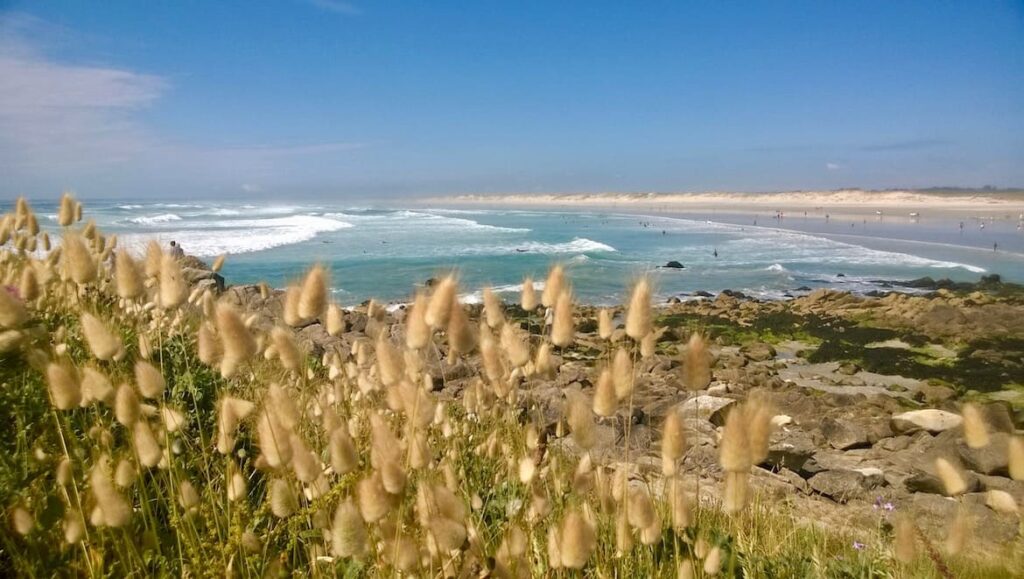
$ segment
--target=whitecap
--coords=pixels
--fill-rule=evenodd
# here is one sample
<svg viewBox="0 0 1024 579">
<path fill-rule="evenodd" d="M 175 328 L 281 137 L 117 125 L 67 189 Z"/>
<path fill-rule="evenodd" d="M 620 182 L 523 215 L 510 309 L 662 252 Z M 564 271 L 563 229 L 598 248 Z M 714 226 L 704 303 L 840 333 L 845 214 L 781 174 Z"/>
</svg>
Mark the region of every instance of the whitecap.
<svg viewBox="0 0 1024 579">
<path fill-rule="evenodd" d="M 238 254 L 254 252 L 309 241 L 321 233 L 337 231 L 354 226 L 348 222 L 311 215 L 297 215 L 285 217 L 260 219 L 219 221 L 208 223 L 197 223 L 171 231 L 165 230 L 155 237 L 159 240 L 176 240 L 187 253 L 201 257 L 214 257 L 223 254 Z M 139 250 L 154 236 L 143 234 L 128 234 L 121 237 L 122 242 L 128 247 Z"/>
<path fill-rule="evenodd" d="M 617 252 L 614 247 L 591 239 L 578 237 L 568 242 L 560 243 L 547 243 L 532 241 L 528 241 L 515 245 L 479 246 L 471 246 L 460 249 L 458 253 L 466 255 L 495 255 L 517 253 L 528 253 L 552 255 L 572 253 L 576 254 L 606 252 Z"/>
<path fill-rule="evenodd" d="M 141 225 L 152 225 L 173 222 L 182 220 L 182 217 L 173 213 L 167 213 L 163 214 L 124 219 L 125 222 Z"/>
</svg>

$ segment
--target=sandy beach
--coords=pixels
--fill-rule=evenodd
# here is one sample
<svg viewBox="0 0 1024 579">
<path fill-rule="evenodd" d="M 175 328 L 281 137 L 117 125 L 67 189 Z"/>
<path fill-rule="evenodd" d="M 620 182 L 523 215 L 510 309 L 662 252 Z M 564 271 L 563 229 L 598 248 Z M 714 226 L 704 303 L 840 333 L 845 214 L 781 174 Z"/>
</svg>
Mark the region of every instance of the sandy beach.
<svg viewBox="0 0 1024 579">
<path fill-rule="evenodd" d="M 626 210 L 661 210 L 692 211 L 711 210 L 723 212 L 779 211 L 786 212 L 830 212 L 840 215 L 874 215 L 878 212 L 896 214 L 925 213 L 940 213 L 944 215 L 987 216 L 998 218 L 1019 218 L 1024 212 L 1024 194 L 1018 191 L 955 190 L 948 192 L 901 190 L 877 191 L 853 189 L 829 191 L 801 191 L 758 193 L 724 192 L 674 193 L 615 193 L 531 194 L 521 193 L 488 195 L 476 194 L 430 198 L 423 202 L 451 205 L 528 206 L 563 207 L 569 206 L 610 207 Z"/>
</svg>

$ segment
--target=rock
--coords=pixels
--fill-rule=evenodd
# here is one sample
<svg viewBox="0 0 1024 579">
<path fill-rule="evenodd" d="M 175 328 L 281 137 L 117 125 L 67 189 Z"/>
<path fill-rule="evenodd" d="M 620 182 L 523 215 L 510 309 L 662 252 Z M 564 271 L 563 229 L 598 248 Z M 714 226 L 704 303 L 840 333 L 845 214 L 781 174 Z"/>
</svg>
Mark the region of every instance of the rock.
<svg viewBox="0 0 1024 579">
<path fill-rule="evenodd" d="M 930 470 L 916 469 L 913 473 L 904 480 L 904 486 L 909 492 L 945 495 L 945 488 L 941 480 Z M 961 471 L 961 474 L 967 486 L 967 492 L 972 492 L 978 490 L 980 486 L 978 476 L 969 471 Z"/>
<path fill-rule="evenodd" d="M 196 285 L 202 282 L 208 282 L 204 285 L 213 285 L 218 293 L 224 291 L 225 285 L 225 279 L 219 274 L 206 269 L 190 268 L 182 268 L 182 274 L 185 280 L 191 285 Z"/>
<path fill-rule="evenodd" d="M 860 366 L 853 362 L 848 361 L 840 363 L 836 371 L 837 373 L 845 375 L 853 375 L 857 373 L 861 370 Z"/>
<path fill-rule="evenodd" d="M 986 493 L 986 506 L 999 513 L 1010 514 L 1016 515 L 1018 512 L 1018 505 L 1012 496 L 1007 492 L 999 490 L 991 490 Z"/>
<path fill-rule="evenodd" d="M 707 389 L 707 394 L 716 396 L 727 394 L 729 391 L 728 385 L 720 383 L 712 385 Z"/>
<path fill-rule="evenodd" d="M 748 358 L 753 361 L 766 361 L 772 359 L 774 359 L 777 353 L 774 347 L 769 344 L 761 342 L 754 342 L 740 347 L 740 351 Z"/>
<path fill-rule="evenodd" d="M 667 298 L 667 303 L 670 304 L 678 304 L 682 303 L 682 301 L 679 297 L 675 296 L 674 296 Z"/>
<path fill-rule="evenodd" d="M 709 298 L 713 298 L 714 294 L 711 293 L 703 290 L 699 290 L 693 293 L 693 295 L 697 297 Z"/>
<path fill-rule="evenodd" d="M 864 429 L 857 425 L 847 421 L 842 421 L 831 418 L 825 418 L 821 424 L 821 430 L 826 439 L 833 448 L 840 450 L 845 450 L 853 448 L 868 446 L 869 444 L 867 433 Z"/>
<path fill-rule="evenodd" d="M 685 266 L 679 262 L 674 260 L 667 263 L 662 267 L 672 269 L 685 269 Z"/>
<path fill-rule="evenodd" d="M 955 397 L 957 392 L 951 388 L 946 386 L 925 384 L 918 388 L 914 396 L 914 400 L 930 405 L 939 405 Z"/>
<path fill-rule="evenodd" d="M 787 425 L 791 424 L 793 420 L 791 416 L 782 414 L 772 416 L 771 423 L 774 428 L 780 428 Z"/>
<path fill-rule="evenodd" d="M 960 426 L 963 420 L 958 414 L 936 409 L 925 409 L 901 413 L 893 416 L 890 422 L 895 433 L 905 433 L 923 430 L 933 433 L 939 433 Z"/>
<path fill-rule="evenodd" d="M 777 473 L 779 476 L 796 489 L 805 494 L 810 494 L 811 489 L 806 480 L 795 472 L 787 468 L 780 468 Z"/>
<path fill-rule="evenodd" d="M 985 475 L 978 475 L 981 491 L 1000 490 L 1008 493 L 1015 498 L 1017 502 L 1024 503 L 1024 481 L 1016 481 L 1006 477 Z"/>
<path fill-rule="evenodd" d="M 812 489 L 838 502 L 843 503 L 853 499 L 862 497 L 866 492 L 878 487 L 883 483 L 881 470 L 876 469 L 863 469 L 872 471 L 866 474 L 862 471 L 854 470 L 830 470 L 819 473 L 810 478 L 808 482 Z"/>
<path fill-rule="evenodd" d="M 702 419 L 707 420 L 718 426 L 724 425 L 726 410 L 737 401 L 733 399 L 703 394 L 686 400 L 680 407 L 684 417 L 690 417 L 697 416 Z"/>
<path fill-rule="evenodd" d="M 904 435 L 881 439 L 875 445 L 880 449 L 889 452 L 896 452 L 904 450 L 909 447 L 913 439 L 909 436 Z"/>
<path fill-rule="evenodd" d="M 798 473 L 805 477 L 815 474 L 821 470 L 813 460 L 816 448 L 812 439 L 808 434 L 798 431 L 794 431 L 786 434 L 785 438 L 770 445 L 768 450 L 768 454 L 762 465 L 775 469 L 786 468 Z"/>
<path fill-rule="evenodd" d="M 1015 539 L 1018 533 L 1018 522 L 1016 516 L 994 512 L 983 504 L 985 495 L 969 495 L 962 501 L 932 494 L 916 494 L 905 506 L 921 530 L 933 540 L 943 541 L 949 525 L 949 521 L 953 520 L 959 510 L 964 509 L 966 515 L 978 523 L 973 525 L 971 541 L 994 545 L 1007 545 Z"/>
<path fill-rule="evenodd" d="M 1002 401 L 998 401 L 981 406 L 981 411 L 983 419 L 991 431 L 1013 434 L 1016 430 L 1013 415 L 1013 407 L 1008 402 Z"/>
<path fill-rule="evenodd" d="M 1008 473 L 1008 444 L 1010 435 L 1000 432 L 989 434 L 990 443 L 982 448 L 970 448 L 965 442 L 960 441 L 957 446 L 958 453 L 965 467 L 982 474 L 991 475 L 1002 475 Z"/>
</svg>

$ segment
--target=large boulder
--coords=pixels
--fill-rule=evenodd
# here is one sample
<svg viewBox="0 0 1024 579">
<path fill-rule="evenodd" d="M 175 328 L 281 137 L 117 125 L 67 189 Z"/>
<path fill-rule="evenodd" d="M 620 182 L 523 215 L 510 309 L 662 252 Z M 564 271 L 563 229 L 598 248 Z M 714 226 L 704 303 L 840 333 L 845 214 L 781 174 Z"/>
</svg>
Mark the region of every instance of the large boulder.
<svg viewBox="0 0 1024 579">
<path fill-rule="evenodd" d="M 841 503 L 864 496 L 869 491 L 880 486 L 884 483 L 883 474 L 881 470 L 874 468 L 853 470 L 830 470 L 819 473 L 810 478 L 808 482 L 811 488 L 821 494 Z"/>
<path fill-rule="evenodd" d="M 904 485 L 907 491 L 917 493 L 923 493 L 945 495 L 946 491 L 941 479 L 935 474 L 933 469 L 918 468 L 911 475 L 904 480 Z M 974 492 L 980 488 L 980 482 L 978 476 L 969 471 L 961 471 L 961 475 L 967 486 L 967 492 Z"/>
<path fill-rule="evenodd" d="M 963 420 L 961 416 L 954 413 L 936 409 L 922 409 L 894 415 L 891 420 L 891 426 L 896 433 L 905 433 L 923 430 L 935 434 L 961 426 Z"/>
<path fill-rule="evenodd" d="M 724 425 L 726 413 L 729 407 L 736 403 L 735 399 L 703 394 L 701 395 L 687 399 L 680 407 L 684 417 L 691 417 L 695 416 L 709 421 L 718 426 Z"/>
<path fill-rule="evenodd" d="M 1000 432 L 990 434 L 989 444 L 981 448 L 972 448 L 962 441 L 957 446 L 958 453 L 965 467 L 976 472 L 987 475 L 1004 475 L 1008 473 L 1008 446 L 1010 435 Z"/>
<path fill-rule="evenodd" d="M 869 445 L 869 439 L 867 431 L 863 428 L 856 424 L 845 420 L 838 420 L 830 417 L 824 419 L 821 424 L 821 432 L 832 447 L 839 450 L 845 450 L 853 448 L 863 447 Z"/>
<path fill-rule="evenodd" d="M 221 275 L 208 269 L 188 268 L 182 268 L 182 274 L 185 280 L 192 286 L 200 285 L 212 287 L 218 293 L 223 292 L 225 288 L 225 280 Z"/>
</svg>

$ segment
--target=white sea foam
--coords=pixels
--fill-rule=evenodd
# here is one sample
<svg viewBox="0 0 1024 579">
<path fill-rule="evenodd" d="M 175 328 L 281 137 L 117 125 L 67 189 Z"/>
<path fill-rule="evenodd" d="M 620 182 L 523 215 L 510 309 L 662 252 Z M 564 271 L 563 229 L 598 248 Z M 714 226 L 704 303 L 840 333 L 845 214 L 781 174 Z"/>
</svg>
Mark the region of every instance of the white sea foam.
<svg viewBox="0 0 1024 579">
<path fill-rule="evenodd" d="M 766 271 L 777 272 L 788 272 L 788 270 L 782 265 L 778 263 L 775 263 L 765 268 Z"/>
<path fill-rule="evenodd" d="M 311 215 L 295 215 L 286 217 L 259 219 L 229 220 L 193 224 L 189 227 L 161 231 L 157 238 L 161 240 L 177 240 L 187 253 L 202 257 L 212 257 L 224 254 L 237 254 L 253 252 L 309 241 L 320 233 L 336 231 L 354 226 L 348 222 Z M 126 234 L 120 238 L 127 247 L 139 249 L 155 236 L 143 234 Z"/>
<path fill-rule="evenodd" d="M 456 251 L 461 255 L 497 255 L 517 253 L 529 253 L 550 255 L 613 252 L 617 251 L 614 247 L 591 239 L 577 237 L 568 242 L 560 243 L 548 243 L 529 241 L 514 245 L 467 246 Z"/>
<path fill-rule="evenodd" d="M 167 213 L 156 215 L 131 218 L 125 219 L 126 222 L 139 225 L 153 225 L 172 222 L 181 221 L 182 217 L 173 213 Z"/>
</svg>

